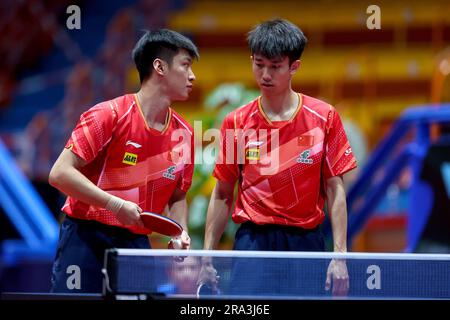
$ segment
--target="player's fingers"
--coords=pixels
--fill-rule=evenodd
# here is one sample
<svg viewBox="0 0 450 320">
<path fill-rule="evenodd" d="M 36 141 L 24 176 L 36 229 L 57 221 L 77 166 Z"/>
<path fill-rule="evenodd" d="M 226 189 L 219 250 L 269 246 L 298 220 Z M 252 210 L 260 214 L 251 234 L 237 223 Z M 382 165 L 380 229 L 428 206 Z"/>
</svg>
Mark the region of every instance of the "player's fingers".
<svg viewBox="0 0 450 320">
<path fill-rule="evenodd" d="M 331 284 L 331 276 L 330 272 L 327 272 L 327 274 L 325 284 L 325 289 L 326 291 L 330 290 Z"/>
<path fill-rule="evenodd" d="M 191 240 L 189 236 L 183 236 L 181 237 L 180 238 L 180 239 L 183 243 L 190 244 Z"/>
<path fill-rule="evenodd" d="M 145 228 L 145 227 L 141 218 L 139 216 L 135 219 L 134 224 L 140 228 Z"/>
<path fill-rule="evenodd" d="M 209 281 L 208 281 L 213 290 L 217 290 L 218 286 L 218 281 L 220 277 L 215 275 L 211 276 L 213 277 L 210 277 Z"/>
<path fill-rule="evenodd" d="M 204 275 L 200 276 L 198 281 L 197 282 L 198 285 L 208 285 L 212 287 L 216 285 L 214 280 L 207 274 L 202 274 Z"/>
<path fill-rule="evenodd" d="M 340 285 L 339 281 L 333 280 L 333 282 L 332 295 L 336 297 L 340 296 Z"/>
<path fill-rule="evenodd" d="M 346 296 L 348 291 L 348 288 L 347 279 L 343 278 L 335 277 L 337 278 L 333 279 L 333 295 L 336 296 Z"/>
<path fill-rule="evenodd" d="M 143 211 L 139 206 L 135 204 L 135 220 L 134 224 L 139 227 L 141 228 L 145 228 L 145 227 L 141 218 L 140 215 Z"/>
<path fill-rule="evenodd" d="M 190 242 L 190 237 L 188 233 L 184 230 L 183 230 L 180 237 L 181 237 L 182 240 L 185 241 L 189 240 Z"/>
<path fill-rule="evenodd" d="M 190 249 L 191 238 L 189 236 L 184 230 L 181 236 L 181 238 L 183 249 Z"/>
<path fill-rule="evenodd" d="M 345 287 L 345 284 L 343 283 L 341 283 L 338 289 L 337 296 L 341 297 L 345 297 L 347 295 L 347 291 Z"/>
<path fill-rule="evenodd" d="M 190 243 L 191 243 L 190 239 L 187 239 L 182 241 L 183 248 L 188 249 L 190 248 Z"/>
<path fill-rule="evenodd" d="M 213 280 L 214 288 L 216 291 L 220 277 L 218 274 L 217 270 L 214 269 L 213 276 L 212 274 Z"/>
</svg>

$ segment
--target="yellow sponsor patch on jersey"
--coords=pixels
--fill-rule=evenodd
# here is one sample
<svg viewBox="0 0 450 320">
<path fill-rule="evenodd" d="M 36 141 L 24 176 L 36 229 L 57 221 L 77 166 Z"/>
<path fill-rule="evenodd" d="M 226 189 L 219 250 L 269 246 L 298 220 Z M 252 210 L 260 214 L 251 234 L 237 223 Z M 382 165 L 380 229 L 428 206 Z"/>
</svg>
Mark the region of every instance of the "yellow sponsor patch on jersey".
<svg viewBox="0 0 450 320">
<path fill-rule="evenodd" d="M 259 160 L 260 158 L 260 149 L 258 148 L 250 148 L 246 150 L 246 159 L 249 160 Z"/>
<path fill-rule="evenodd" d="M 136 165 L 137 161 L 137 155 L 132 153 L 126 152 L 124 155 L 123 160 L 122 162 L 126 164 L 132 165 Z"/>
</svg>

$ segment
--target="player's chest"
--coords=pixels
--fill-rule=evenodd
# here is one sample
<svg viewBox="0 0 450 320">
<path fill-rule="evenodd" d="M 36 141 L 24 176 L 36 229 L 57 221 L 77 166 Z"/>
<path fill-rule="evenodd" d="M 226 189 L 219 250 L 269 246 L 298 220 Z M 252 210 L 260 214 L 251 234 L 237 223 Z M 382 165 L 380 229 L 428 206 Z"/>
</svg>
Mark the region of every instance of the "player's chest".
<svg viewBox="0 0 450 320">
<path fill-rule="evenodd" d="M 241 137 L 237 136 L 236 140 L 237 144 L 238 155 L 237 159 L 247 172 L 253 172 L 259 175 L 269 175 L 292 166 L 312 167 L 316 164 L 321 161 L 323 152 L 324 132 L 323 128 L 316 126 L 308 126 L 291 124 L 280 128 L 260 127 L 256 127 L 250 128 L 244 131 Z"/>
<path fill-rule="evenodd" d="M 189 153 L 190 145 L 190 140 L 186 137 L 177 137 L 171 134 L 156 134 L 149 132 L 146 128 L 125 127 L 116 131 L 110 145 L 108 152 L 108 161 L 116 167 L 120 166 L 124 167 L 131 166 L 135 166 L 144 163 L 144 162 L 150 166 L 170 166 L 178 164 L 183 161 L 183 156 Z"/>
</svg>

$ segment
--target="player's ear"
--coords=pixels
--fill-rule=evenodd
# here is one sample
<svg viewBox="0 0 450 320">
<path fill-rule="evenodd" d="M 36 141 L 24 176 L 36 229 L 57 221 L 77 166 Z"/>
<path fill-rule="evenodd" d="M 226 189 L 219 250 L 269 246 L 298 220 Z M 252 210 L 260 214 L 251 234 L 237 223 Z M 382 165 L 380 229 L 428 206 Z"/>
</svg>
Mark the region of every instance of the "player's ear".
<svg viewBox="0 0 450 320">
<path fill-rule="evenodd" d="M 165 71 L 165 66 L 166 68 L 164 61 L 158 58 L 153 61 L 153 67 L 156 72 L 160 75 L 164 75 Z"/>
<path fill-rule="evenodd" d="M 291 75 L 295 74 L 298 69 L 299 69 L 300 65 L 300 60 L 296 60 L 291 64 L 290 69 L 290 71 Z"/>
</svg>

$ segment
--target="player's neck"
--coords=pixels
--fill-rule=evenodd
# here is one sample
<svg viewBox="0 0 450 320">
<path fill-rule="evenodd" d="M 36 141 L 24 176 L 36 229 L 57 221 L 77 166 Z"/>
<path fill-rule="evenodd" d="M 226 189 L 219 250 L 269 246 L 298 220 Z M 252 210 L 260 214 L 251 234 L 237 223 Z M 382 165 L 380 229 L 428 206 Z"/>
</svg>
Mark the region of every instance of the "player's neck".
<svg viewBox="0 0 450 320">
<path fill-rule="evenodd" d="M 145 119 L 148 126 L 157 130 L 160 131 L 163 129 L 166 124 L 168 111 L 171 102 L 169 98 L 163 95 L 158 91 L 157 87 L 151 86 L 146 86 L 142 85 L 144 86 L 138 91 L 136 95 L 138 99 Z"/>
<path fill-rule="evenodd" d="M 261 97 L 261 106 L 268 117 L 272 121 L 281 121 L 290 120 L 297 110 L 299 102 L 299 97 L 297 93 L 292 90 L 289 90 L 281 94 L 277 94 L 269 95 L 263 93 Z"/>
</svg>

